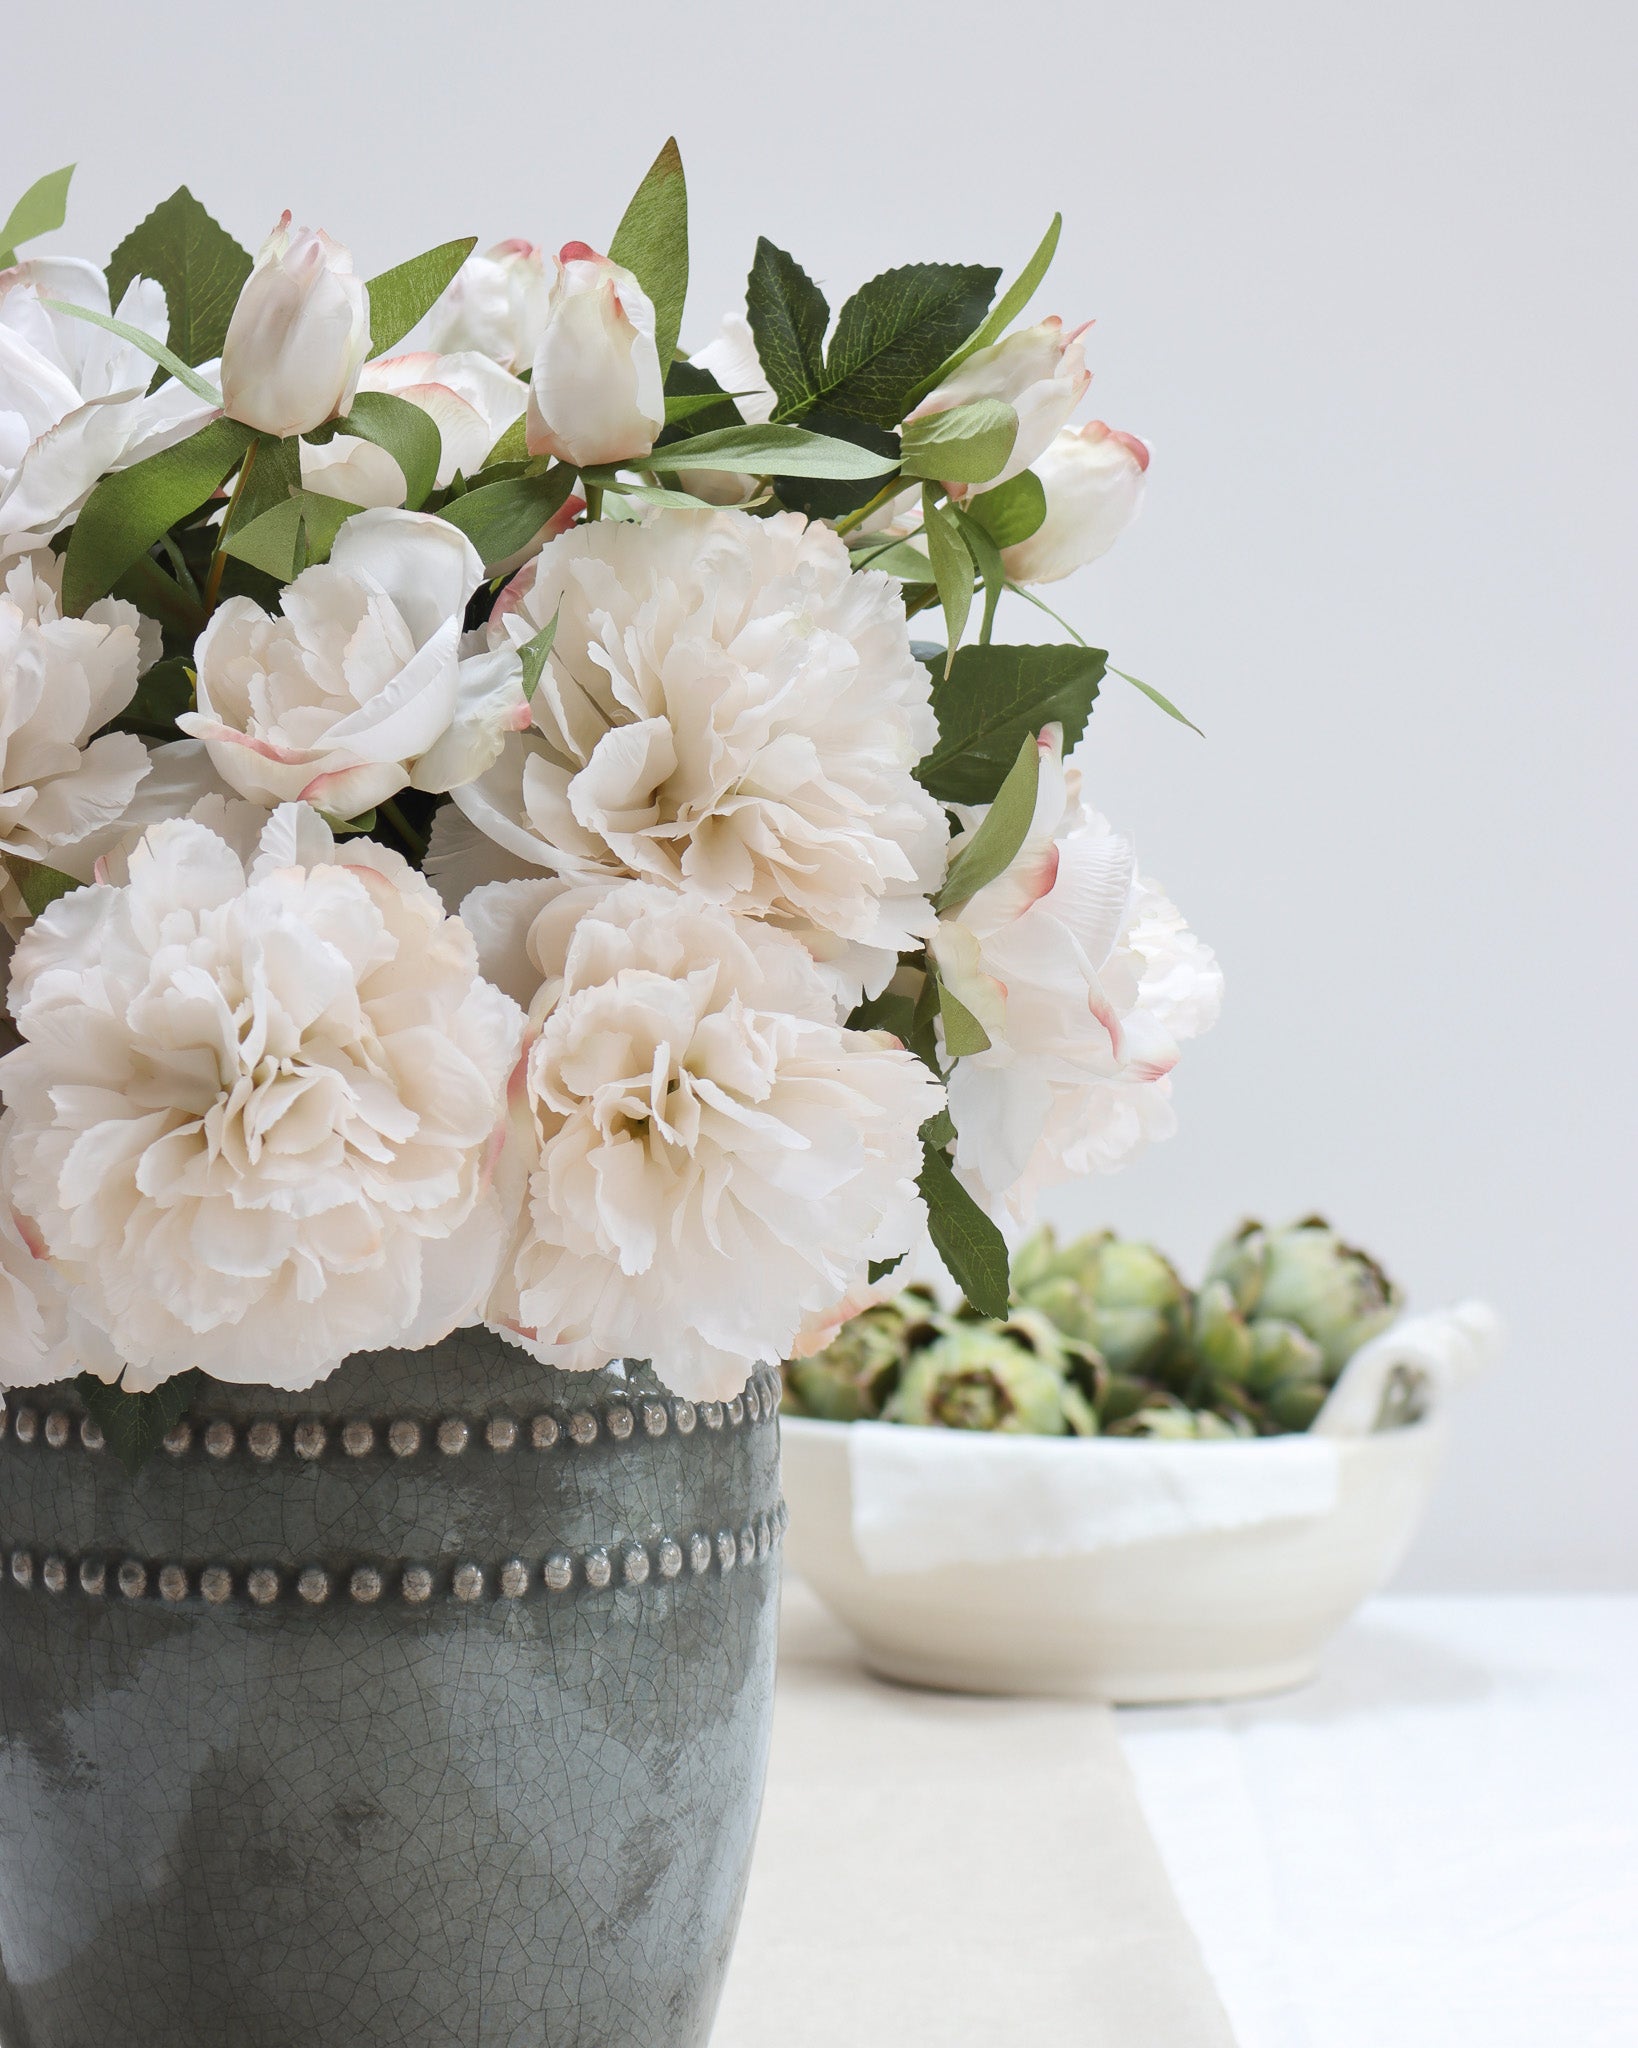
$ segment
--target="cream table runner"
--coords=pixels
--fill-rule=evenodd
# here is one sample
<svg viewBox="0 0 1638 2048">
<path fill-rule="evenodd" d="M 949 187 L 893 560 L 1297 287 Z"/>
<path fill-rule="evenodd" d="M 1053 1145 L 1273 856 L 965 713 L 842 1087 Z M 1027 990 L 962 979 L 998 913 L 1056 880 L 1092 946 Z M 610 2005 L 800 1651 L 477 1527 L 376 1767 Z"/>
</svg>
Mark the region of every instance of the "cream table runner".
<svg viewBox="0 0 1638 2048">
<path fill-rule="evenodd" d="M 744 1919 L 712 2048 L 1234 2048 L 1228 2024 L 1149 1836 L 1108 1709 L 1062 1702 L 992 1700 L 917 1692 L 876 1682 L 860 1671 L 845 1635 L 800 1582 L 788 1581 L 769 1784 Z"/>
</svg>

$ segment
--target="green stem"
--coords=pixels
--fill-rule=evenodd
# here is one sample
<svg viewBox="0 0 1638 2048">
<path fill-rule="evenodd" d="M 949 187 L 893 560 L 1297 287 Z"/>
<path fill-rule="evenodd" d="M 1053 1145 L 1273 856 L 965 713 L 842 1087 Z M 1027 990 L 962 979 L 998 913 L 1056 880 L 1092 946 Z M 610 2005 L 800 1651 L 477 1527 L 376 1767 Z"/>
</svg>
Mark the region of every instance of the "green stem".
<svg viewBox="0 0 1638 2048">
<path fill-rule="evenodd" d="M 226 560 L 224 544 L 232 527 L 237 509 L 261 445 L 258 437 L 248 445 L 220 528 L 210 564 L 203 601 L 207 614 L 213 612 L 218 598 Z"/>
<path fill-rule="evenodd" d="M 417 860 L 425 860 L 430 840 L 412 826 L 395 800 L 387 799 L 378 804 L 378 812 L 393 828 Z"/>
<path fill-rule="evenodd" d="M 1009 581 L 1006 585 L 1007 590 L 1023 598 L 1051 618 L 1065 630 L 1077 644 L 1086 649 L 1090 645 L 1074 627 L 1025 587 Z"/>
<path fill-rule="evenodd" d="M 896 497 L 905 486 L 902 477 L 895 477 L 892 481 L 882 487 L 866 504 L 835 522 L 835 531 L 840 535 L 845 535 L 859 526 L 876 511 Z"/>
<path fill-rule="evenodd" d="M 589 523 L 601 519 L 604 487 L 593 483 L 583 477 L 582 480 L 585 492 L 586 518 Z"/>
</svg>

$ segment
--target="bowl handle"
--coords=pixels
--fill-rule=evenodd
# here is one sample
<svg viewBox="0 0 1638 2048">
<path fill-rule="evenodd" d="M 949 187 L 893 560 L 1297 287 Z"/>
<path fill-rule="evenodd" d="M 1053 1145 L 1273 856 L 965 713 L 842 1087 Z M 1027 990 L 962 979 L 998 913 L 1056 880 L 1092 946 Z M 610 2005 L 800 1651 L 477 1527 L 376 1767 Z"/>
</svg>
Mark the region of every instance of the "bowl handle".
<svg viewBox="0 0 1638 2048">
<path fill-rule="evenodd" d="M 1313 1433 L 1334 1436 L 1360 1436 L 1440 1410 L 1452 1392 L 1490 1365 L 1500 1351 L 1504 1328 L 1499 1313 L 1483 1302 L 1469 1301 L 1441 1311 L 1403 1319 L 1361 1347 L 1345 1367 L 1311 1428 Z"/>
</svg>

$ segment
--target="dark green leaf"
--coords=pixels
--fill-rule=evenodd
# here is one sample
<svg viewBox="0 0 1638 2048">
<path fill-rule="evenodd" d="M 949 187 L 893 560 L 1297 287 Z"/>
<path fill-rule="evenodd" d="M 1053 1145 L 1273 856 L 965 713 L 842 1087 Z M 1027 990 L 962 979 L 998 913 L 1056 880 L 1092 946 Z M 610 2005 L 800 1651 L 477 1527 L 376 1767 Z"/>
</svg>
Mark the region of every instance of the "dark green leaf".
<svg viewBox="0 0 1638 2048">
<path fill-rule="evenodd" d="M 1005 1318 L 1011 1301 L 1008 1251 L 1000 1231 L 959 1182 L 945 1153 L 927 1144 L 918 1184 L 927 1208 L 930 1235 L 936 1251 L 972 1306 L 987 1317 Z"/>
<path fill-rule="evenodd" d="M 144 331 L 112 316 L 65 301 L 46 297 L 41 303 L 110 332 L 137 348 L 206 403 L 220 407 L 222 395 L 208 380 L 199 375 L 165 344 L 156 341 Z"/>
<path fill-rule="evenodd" d="M 983 483 L 1000 472 L 1012 452 L 1020 423 L 1014 407 L 995 398 L 982 398 L 906 423 L 902 435 L 902 465 L 905 476 L 949 483 Z"/>
<path fill-rule="evenodd" d="M 657 348 L 662 366 L 672 361 L 681 329 L 689 274 L 687 195 L 683 165 L 675 138 L 666 141 L 626 210 L 607 251 L 611 260 L 632 272 L 655 308 Z"/>
<path fill-rule="evenodd" d="M 305 568 L 327 558 L 342 523 L 361 509 L 354 504 L 314 492 L 298 490 L 252 520 L 236 527 L 223 544 L 223 551 L 285 585 Z"/>
<path fill-rule="evenodd" d="M 110 1386 L 90 1373 L 79 1374 L 76 1385 L 86 1407 L 101 1428 L 108 1446 L 133 1479 L 178 1420 L 184 1415 L 200 1384 L 200 1374 L 190 1371 L 168 1380 L 153 1392 L 137 1394 Z"/>
<path fill-rule="evenodd" d="M 872 1287 L 901 1265 L 906 1255 L 902 1253 L 889 1260 L 867 1262 L 867 1281 Z"/>
<path fill-rule="evenodd" d="M 1110 669 L 1111 673 L 1126 681 L 1147 697 L 1168 715 L 1203 737 L 1203 731 L 1158 690 L 1124 671 Z"/>
<path fill-rule="evenodd" d="M 107 269 L 111 305 L 118 306 L 131 279 L 139 274 L 156 280 L 166 292 L 169 347 L 191 366 L 219 357 L 236 300 L 253 267 L 252 258 L 184 186 L 154 209 L 113 251 Z"/>
<path fill-rule="evenodd" d="M 1039 779 L 1039 744 L 1032 734 L 1021 742 L 1016 758 L 980 826 L 952 861 L 943 885 L 934 901 L 940 912 L 962 905 L 1008 868 L 1023 845 L 1034 817 Z"/>
<path fill-rule="evenodd" d="M 782 505 L 813 518 L 837 519 L 869 503 L 881 489 L 881 475 L 845 480 L 785 475 L 776 475 L 771 480 Z M 803 414 L 802 429 L 868 450 L 883 458 L 886 474 L 898 469 L 899 441 L 895 432 L 817 406 Z"/>
<path fill-rule="evenodd" d="M 350 413 L 337 424 L 337 432 L 367 440 L 383 448 L 397 463 L 406 480 L 406 506 L 412 510 L 421 506 L 434 486 L 442 452 L 441 435 L 430 415 L 408 400 L 386 392 L 366 391 L 356 393 Z"/>
<path fill-rule="evenodd" d="M 183 659 L 173 656 L 157 663 L 143 675 L 129 704 L 106 729 L 129 732 L 161 744 L 179 738 L 175 722 L 178 716 L 195 708 L 194 673 Z"/>
<path fill-rule="evenodd" d="M 208 424 L 199 432 L 132 467 L 103 477 L 79 514 L 69 542 L 63 576 L 63 609 L 76 615 L 105 593 L 171 526 L 203 506 L 239 462 L 253 437 L 251 429 L 224 417 Z"/>
<path fill-rule="evenodd" d="M 1081 738 L 1105 668 L 1106 656 L 1101 650 L 1059 645 L 966 647 L 958 652 L 946 677 L 934 670 L 933 706 L 939 722 L 940 741 L 915 772 L 922 785 L 943 802 L 972 804 L 992 801 L 1025 740 L 1051 721 L 1062 724 L 1066 755 Z"/>
<path fill-rule="evenodd" d="M 144 615 L 157 621 L 168 632 L 191 643 L 206 623 L 206 614 L 200 601 L 146 552 L 113 583 L 111 594 L 134 604 Z"/>
<path fill-rule="evenodd" d="M 241 482 L 232 511 L 232 532 L 248 525 L 301 490 L 300 445 L 298 438 L 258 435 L 241 469 Z"/>
<path fill-rule="evenodd" d="M 1006 549 L 1032 536 L 1043 523 L 1046 512 L 1045 491 L 1034 471 L 1025 470 L 997 488 L 974 496 L 966 503 L 965 512 L 988 532 L 998 548 Z"/>
<path fill-rule="evenodd" d="M 947 1055 L 952 1059 L 989 1050 L 992 1042 L 977 1018 L 941 980 L 939 984 L 939 1006 L 944 1028 L 944 1044 Z"/>
<path fill-rule="evenodd" d="M 946 624 L 948 640 L 947 675 L 969 615 L 973 592 L 974 566 L 959 527 L 949 507 L 936 501 L 931 486 L 923 487 L 923 518 L 928 552 Z"/>
<path fill-rule="evenodd" d="M 368 283 L 371 356 L 387 354 L 418 323 L 451 282 L 475 246 L 476 237 L 466 237 L 437 246 L 377 276 Z"/>
<path fill-rule="evenodd" d="M 48 865 L 12 856 L 8 863 L 29 912 L 36 917 L 42 914 L 52 903 L 82 886 L 77 880 Z"/>
<path fill-rule="evenodd" d="M 69 165 L 35 181 L 14 205 L 0 233 L 0 268 L 13 266 L 18 260 L 16 252 L 19 245 L 60 228 L 66 220 L 68 190 L 75 166 Z"/>
<path fill-rule="evenodd" d="M 747 283 L 747 311 L 763 370 L 779 401 L 779 416 L 787 416 L 816 401 L 824 382 L 823 343 L 830 312 L 823 294 L 792 257 L 761 236 Z M 897 414 L 887 424 L 897 424 Z"/>
<path fill-rule="evenodd" d="M 902 1042 L 908 1044 L 914 1027 L 914 1001 L 907 995 L 890 989 L 875 997 L 862 1000 L 846 1019 L 846 1028 L 858 1031 L 886 1030 L 890 1032 Z"/>
<path fill-rule="evenodd" d="M 490 571 L 529 545 L 566 502 L 576 478 L 575 469 L 559 463 L 540 475 L 522 476 L 478 487 L 443 506 L 440 516 L 466 534 Z"/>
<path fill-rule="evenodd" d="M 745 424 L 737 406 L 710 372 L 680 359 L 672 361 L 665 380 L 667 424 L 660 437 L 663 446 L 691 434 Z"/>
<path fill-rule="evenodd" d="M 1057 247 L 1062 225 L 1062 213 L 1055 213 L 1052 223 L 1022 272 L 983 321 L 924 382 L 914 395 L 917 400 L 933 389 L 971 355 L 1000 338 L 1029 302 L 1049 267 Z"/>
<path fill-rule="evenodd" d="M 701 434 L 657 447 L 640 466 L 663 473 L 696 468 L 836 479 L 878 478 L 894 469 L 894 460 L 850 441 L 813 433 L 799 426 L 770 424 L 742 426 Z"/>
<path fill-rule="evenodd" d="M 689 394 L 666 395 L 665 414 L 667 426 L 675 424 L 712 410 L 720 410 L 725 402 L 725 395 L 718 388 Z"/>
<path fill-rule="evenodd" d="M 905 417 L 913 391 L 978 324 L 990 302 L 1000 271 L 983 265 L 916 264 L 885 272 L 867 282 L 842 308 L 827 357 L 821 394 L 829 408 L 892 427 Z"/>
<path fill-rule="evenodd" d="M 954 1142 L 957 1134 L 955 1126 L 947 1106 L 936 1113 L 921 1126 L 918 1134 L 923 1144 L 941 1152 L 946 1151 Z"/>
</svg>

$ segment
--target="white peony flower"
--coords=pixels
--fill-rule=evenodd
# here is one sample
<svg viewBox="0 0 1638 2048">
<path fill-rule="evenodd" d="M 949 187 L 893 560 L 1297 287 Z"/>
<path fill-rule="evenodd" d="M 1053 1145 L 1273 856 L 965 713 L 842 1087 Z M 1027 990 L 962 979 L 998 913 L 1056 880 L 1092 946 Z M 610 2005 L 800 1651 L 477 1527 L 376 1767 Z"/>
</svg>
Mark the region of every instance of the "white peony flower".
<svg viewBox="0 0 1638 2048">
<path fill-rule="evenodd" d="M 80 889 L 54 903 L 16 945 L 10 1002 L 24 1044 L 0 1061 L 12 1209 L 128 1365 L 124 1385 L 141 1392 L 190 1367 L 236 1382 L 306 1388 L 359 1348 L 430 1343 L 475 1314 L 493 1279 L 503 1220 L 486 1178 L 523 1026 L 517 1007 L 480 978 L 472 938 L 402 858 L 364 839 L 338 845 L 315 812 L 289 805 L 270 818 L 251 866 L 202 824 L 178 820 L 153 828 L 131 858 L 128 884 Z"/>
<path fill-rule="evenodd" d="M 744 421 L 760 425 L 770 420 L 777 401 L 760 359 L 753 332 L 744 314 L 729 314 L 723 318 L 718 336 L 689 359 L 694 366 L 709 372 L 723 391 L 733 398 Z"/>
<path fill-rule="evenodd" d="M 864 1278 L 867 1261 L 899 1254 L 922 1227 L 919 1127 L 944 1100 L 935 1079 L 893 1039 L 837 1027 L 825 982 L 795 939 L 684 894 L 637 882 L 602 891 L 547 878 L 480 889 L 466 911 L 487 974 L 530 999 L 531 1037 L 503 1168 L 527 1182 L 520 1236 L 491 1303 L 490 1321 L 523 1337 L 548 1362 L 588 1370 L 619 1356 L 650 1358 L 677 1393 L 708 1400 L 736 1393 L 755 1364 L 786 1356 L 806 1321 L 822 1317 Z"/>
<path fill-rule="evenodd" d="M 522 239 L 508 239 L 483 254 L 469 257 L 428 316 L 432 348 L 444 352 L 476 351 L 509 372 L 528 372 L 544 327 L 556 265 L 537 246 Z"/>
<path fill-rule="evenodd" d="M 48 1255 L 35 1227 L 17 1211 L 13 1201 L 9 1142 L 14 1119 L 0 1115 L 0 1389 L 44 1385 L 88 1371 L 113 1384 L 125 1368 L 106 1336 L 86 1319 L 75 1289 Z"/>
<path fill-rule="evenodd" d="M 345 521 L 327 562 L 305 569 L 281 594 L 281 616 L 269 617 L 251 598 L 231 598 L 220 606 L 196 646 L 198 710 L 178 718 L 178 729 L 207 743 L 216 770 L 234 789 L 266 805 L 305 800 L 340 818 L 361 815 L 407 786 L 439 793 L 495 762 L 506 732 L 528 723 L 520 665 L 508 642 L 462 655 L 464 607 L 483 579 L 482 560 L 460 531 L 429 514 L 371 509 Z"/>
<path fill-rule="evenodd" d="M 951 497 L 959 499 L 997 487 L 1031 466 L 1046 450 L 1073 413 L 1091 382 L 1091 372 L 1085 367 L 1082 338 L 1089 323 L 1065 333 L 1061 319 L 1053 316 L 974 353 L 934 390 L 909 417 L 917 420 L 981 398 L 996 398 L 1014 407 L 1019 423 L 1015 442 L 1005 466 L 983 484 L 947 485 Z"/>
<path fill-rule="evenodd" d="M 172 379 L 149 396 L 155 365 L 140 348 L 53 306 L 55 300 L 107 314 L 111 309 L 104 273 L 88 261 L 56 258 L 32 260 L 0 273 L 0 557 L 41 546 L 72 519 L 103 474 L 130 466 L 195 431 L 212 415 L 210 406 Z M 169 323 L 164 291 L 150 279 L 134 278 L 122 297 L 117 317 L 155 339 L 164 341 Z"/>
<path fill-rule="evenodd" d="M 320 230 L 293 227 L 287 209 L 262 247 L 237 299 L 225 338 L 221 366 L 223 401 L 227 415 L 265 434 L 283 437 L 310 432 L 348 411 L 370 348 L 368 291 L 363 280 L 355 276 L 350 251 Z"/>
<path fill-rule="evenodd" d="M 427 413 L 439 430 L 442 451 L 434 484 L 446 488 L 458 473 L 475 474 L 501 436 L 524 413 L 528 387 L 479 352 L 453 354 L 412 353 L 367 363 L 359 378 L 358 390 L 399 396 Z M 380 446 L 355 436 L 338 434 L 325 444 L 301 443 L 300 458 L 303 484 L 309 489 L 369 508 L 402 506 L 406 493 L 406 479 L 396 459 Z"/>
<path fill-rule="evenodd" d="M 159 630 L 126 602 L 107 598 L 91 606 L 84 618 L 63 618 L 59 608 L 61 561 L 46 551 L 12 563 L 0 589 L 0 857 L 59 866 L 58 849 L 119 818 L 149 767 L 142 740 L 127 734 L 94 735 L 129 704 L 142 672 L 159 653 Z M 14 876 L 0 859 L 0 921 L 16 931 L 28 913 Z"/>
<path fill-rule="evenodd" d="M 1132 843 L 1080 803 L 1078 771 L 1062 767 L 1060 728 L 1041 734 L 1038 799 L 1030 831 L 1009 869 L 940 921 L 932 946 L 942 980 L 985 1029 L 991 1048 L 956 1060 L 947 1087 L 958 1132 L 954 1163 L 979 1197 L 1024 1219 L 1042 1186 L 1073 1175 L 1112 1171 L 1175 1126 L 1167 1078 L 1184 1042 L 1211 1027 L 1221 1005 L 1222 975 L 1210 950 L 1194 937 L 1157 885 L 1138 875 Z"/>
<path fill-rule="evenodd" d="M 531 456 L 549 455 L 577 466 L 618 463 L 648 455 L 664 424 L 663 370 L 657 354 L 655 308 L 631 272 L 582 243 L 572 242 L 564 246 L 533 358 L 527 410 L 527 446 Z"/>
<path fill-rule="evenodd" d="M 936 741 L 928 672 L 912 655 L 899 587 L 878 573 L 851 574 L 846 546 L 829 528 L 789 513 L 762 519 L 727 511 L 670 514 L 643 525 L 592 524 L 557 538 L 505 593 L 488 630 L 496 645 L 521 644 L 558 616 L 553 652 L 532 701 L 532 729 L 509 740 L 494 767 L 452 794 L 466 816 L 514 858 L 584 882 L 632 875 L 667 883 L 799 932 L 849 1002 L 886 984 L 899 953 L 932 928 L 926 896 L 942 877 L 948 826 L 911 771 Z"/>
<path fill-rule="evenodd" d="M 1064 427 L 1034 465 L 1046 499 L 1045 518 L 1034 534 L 1002 551 L 1004 565 L 1012 581 L 1035 584 L 1058 580 L 1104 555 L 1140 512 L 1151 451 L 1139 437 L 1110 428 L 1102 421 L 1092 421 L 1081 427 Z"/>
</svg>

